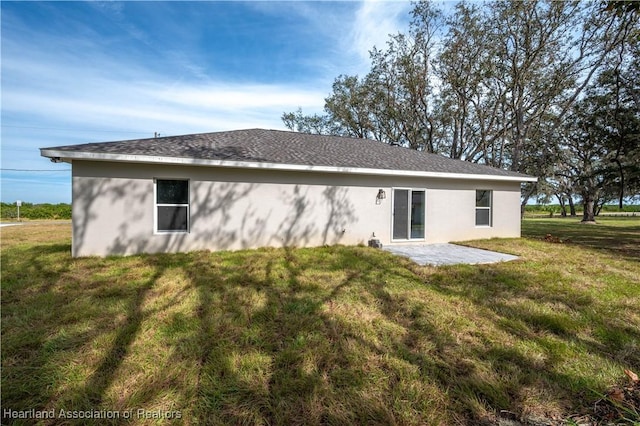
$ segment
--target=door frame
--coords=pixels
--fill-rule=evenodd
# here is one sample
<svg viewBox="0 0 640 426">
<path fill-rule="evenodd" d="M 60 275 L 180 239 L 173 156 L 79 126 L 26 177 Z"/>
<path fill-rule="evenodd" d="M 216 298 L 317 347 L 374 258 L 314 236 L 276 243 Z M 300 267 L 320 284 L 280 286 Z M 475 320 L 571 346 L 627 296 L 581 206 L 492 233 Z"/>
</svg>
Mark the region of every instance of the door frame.
<svg viewBox="0 0 640 426">
<path fill-rule="evenodd" d="M 391 199 L 390 208 L 391 212 L 390 217 L 390 242 L 413 242 L 426 241 L 426 228 L 427 224 L 426 220 L 427 212 L 426 205 L 427 207 L 427 189 L 419 187 L 391 187 Z M 396 190 L 408 190 L 407 200 L 408 204 L 407 215 L 407 224 L 408 228 L 407 231 L 408 239 L 394 239 L 394 230 L 395 204 Z M 424 192 L 424 215 L 423 219 L 424 225 L 424 232 L 422 237 L 418 238 L 411 238 L 411 194 L 414 192 Z"/>
</svg>

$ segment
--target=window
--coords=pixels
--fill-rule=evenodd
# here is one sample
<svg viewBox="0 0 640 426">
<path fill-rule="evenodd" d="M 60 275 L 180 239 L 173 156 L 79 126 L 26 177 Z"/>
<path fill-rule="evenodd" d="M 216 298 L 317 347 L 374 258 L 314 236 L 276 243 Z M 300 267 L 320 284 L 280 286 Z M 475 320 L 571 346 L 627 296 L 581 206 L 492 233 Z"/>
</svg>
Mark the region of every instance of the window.
<svg viewBox="0 0 640 426">
<path fill-rule="evenodd" d="M 488 190 L 476 190 L 476 199 L 475 222 L 476 226 L 492 226 L 492 191 Z"/>
<path fill-rule="evenodd" d="M 189 180 L 174 180 L 156 179 L 156 232 L 189 232 Z"/>
<path fill-rule="evenodd" d="M 392 235 L 394 240 L 403 239 L 425 239 L 425 190 L 394 189 L 393 208 L 393 231 Z"/>
</svg>

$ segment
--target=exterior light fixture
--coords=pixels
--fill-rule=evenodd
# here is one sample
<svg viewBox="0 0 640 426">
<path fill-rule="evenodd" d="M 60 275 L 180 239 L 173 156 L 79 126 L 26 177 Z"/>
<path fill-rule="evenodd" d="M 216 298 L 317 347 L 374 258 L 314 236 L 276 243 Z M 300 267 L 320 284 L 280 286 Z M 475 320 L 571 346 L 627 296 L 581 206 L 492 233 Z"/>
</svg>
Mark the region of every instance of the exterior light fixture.
<svg viewBox="0 0 640 426">
<path fill-rule="evenodd" d="M 377 200 L 381 200 L 386 198 L 386 194 L 384 190 L 383 189 L 379 189 L 378 193 L 376 197 Z"/>
</svg>

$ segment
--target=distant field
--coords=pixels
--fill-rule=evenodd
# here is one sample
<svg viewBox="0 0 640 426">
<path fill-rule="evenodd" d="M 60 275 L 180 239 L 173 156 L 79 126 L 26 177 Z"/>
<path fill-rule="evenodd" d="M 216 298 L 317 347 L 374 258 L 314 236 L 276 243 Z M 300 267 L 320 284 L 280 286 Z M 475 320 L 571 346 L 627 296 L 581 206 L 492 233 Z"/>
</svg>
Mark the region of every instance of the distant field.
<svg viewBox="0 0 640 426">
<path fill-rule="evenodd" d="M 581 225 L 576 218 L 524 220 L 522 239 L 497 239 L 469 242 L 474 246 L 516 254 L 522 259 L 494 265 L 422 267 L 375 248 L 337 246 L 308 249 L 266 249 L 231 252 L 71 259 L 69 224 L 30 224 L 2 229 L 2 324 L 2 409 L 7 410 L 54 410 L 56 416 L 81 412 L 116 413 L 121 419 L 75 420 L 57 418 L 42 424 L 336 424 L 479 425 L 514 419 L 572 424 L 588 419 L 605 424 L 605 414 L 626 424 L 640 421 L 636 406 L 612 404 L 603 394 L 615 385 L 626 386 L 625 369 L 640 371 L 640 218 L 605 218 L 597 225 Z M 1 424 L 34 424 L 33 420 L 8 419 L 5 415 Z"/>
<path fill-rule="evenodd" d="M 525 218 L 531 218 L 556 217 L 560 217 L 562 209 L 559 204 L 551 204 L 549 205 L 527 205 L 525 208 Z M 604 205 L 599 213 L 598 217 L 620 216 L 627 217 L 640 217 L 640 205 L 624 205 L 621 211 L 617 205 Z M 583 214 L 583 208 L 581 204 L 576 204 L 575 206 L 577 218 L 581 218 Z M 569 215 L 569 208 L 567 205 L 566 210 Z"/>
<path fill-rule="evenodd" d="M 545 212 L 553 211 L 557 213 L 561 212 L 561 208 L 559 204 L 537 205 L 528 204 L 524 209 L 528 212 L 540 212 L 547 211 Z M 640 212 L 640 205 L 636 204 L 624 204 L 623 207 L 622 212 Z M 620 212 L 618 205 L 604 205 L 601 211 L 604 213 Z M 583 209 L 581 204 L 574 204 L 576 211 L 582 212 Z M 569 211 L 569 207 L 567 204 L 567 211 Z"/>
<path fill-rule="evenodd" d="M 525 219 L 550 218 L 560 218 L 561 216 L 559 212 L 539 211 L 532 212 L 525 212 Z M 640 212 L 633 211 L 621 212 L 602 212 L 596 217 L 596 221 L 598 218 L 617 217 L 633 217 L 640 218 Z M 567 216 L 567 219 L 581 219 L 584 212 L 578 211 L 575 217 Z"/>
</svg>

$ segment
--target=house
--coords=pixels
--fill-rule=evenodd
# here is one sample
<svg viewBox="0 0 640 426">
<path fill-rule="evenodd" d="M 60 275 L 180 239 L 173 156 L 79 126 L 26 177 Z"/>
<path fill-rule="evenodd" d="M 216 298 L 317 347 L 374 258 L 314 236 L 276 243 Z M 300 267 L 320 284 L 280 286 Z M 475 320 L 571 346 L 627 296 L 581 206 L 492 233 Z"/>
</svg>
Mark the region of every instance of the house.
<svg viewBox="0 0 640 426">
<path fill-rule="evenodd" d="M 73 256 L 239 249 L 269 246 L 316 246 L 328 244 L 366 244 L 372 239 L 385 245 L 394 244 L 447 242 L 483 238 L 520 236 L 520 184 L 536 180 L 530 176 L 417 151 L 370 140 L 306 134 L 271 130 L 253 129 L 168 137 L 41 148 L 41 156 L 72 163 Z"/>
</svg>

